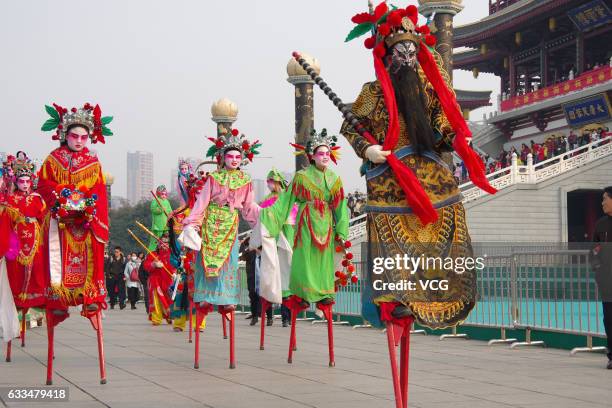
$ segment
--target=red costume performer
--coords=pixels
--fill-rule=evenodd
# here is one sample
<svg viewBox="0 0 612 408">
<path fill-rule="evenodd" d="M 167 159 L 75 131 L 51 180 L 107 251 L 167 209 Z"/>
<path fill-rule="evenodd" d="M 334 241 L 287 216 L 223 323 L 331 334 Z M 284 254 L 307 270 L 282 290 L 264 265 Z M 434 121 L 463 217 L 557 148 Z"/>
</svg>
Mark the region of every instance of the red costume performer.
<svg viewBox="0 0 612 408">
<path fill-rule="evenodd" d="M 173 301 L 168 291 L 173 282 L 173 276 L 175 269 L 170 262 L 170 250 L 167 244 L 168 236 L 166 232 L 161 238 L 161 242 L 156 251 L 150 253 L 144 260 L 144 269 L 149 272 L 148 286 L 149 284 L 149 318 L 153 325 L 160 325 L 163 319 L 170 320 L 169 309 Z M 158 262 L 162 262 L 163 266 L 159 266 Z"/>
<path fill-rule="evenodd" d="M 88 318 L 97 332 L 100 363 L 101 383 L 106 383 L 105 375 L 101 318 L 101 310 L 106 308 L 106 291 L 104 277 L 104 248 L 109 239 L 107 194 L 102 168 L 96 155 L 85 147 L 89 139 L 94 143 L 105 141 L 103 137 L 113 135 L 106 125 L 112 121 L 112 117 L 101 117 L 100 108 L 87 103 L 81 109 L 73 108 L 69 111 L 59 105 L 46 106 L 47 113 L 51 116 L 42 127 L 43 131 L 57 130 L 52 139 L 61 141 L 61 146 L 52 151 L 41 166 L 38 190 L 51 210 L 52 218 L 47 225 L 46 233 L 48 253 L 47 259 L 49 270 L 47 289 L 47 320 L 49 343 L 47 383 L 52 383 L 53 334 L 54 326 L 68 317 L 67 306 L 83 305 L 82 315 Z"/>
<path fill-rule="evenodd" d="M 43 234 L 42 227 L 46 213 L 46 205 L 42 198 L 39 194 L 32 192 L 33 179 L 35 175 L 36 166 L 28 159 L 24 152 L 22 156 L 11 164 L 14 176 L 13 182 L 16 186 L 15 192 L 8 196 L 6 204 L 6 213 L 10 230 L 6 240 L 10 245 L 15 247 L 15 256 L 6 260 L 8 281 L 12 292 L 16 308 L 20 310 L 22 316 L 21 323 L 21 346 L 25 347 L 26 315 L 29 307 L 42 307 L 45 302 L 45 267 L 43 255 Z M 10 361 L 10 352 L 11 346 L 10 341 L 7 345 L 7 361 Z"/>
</svg>

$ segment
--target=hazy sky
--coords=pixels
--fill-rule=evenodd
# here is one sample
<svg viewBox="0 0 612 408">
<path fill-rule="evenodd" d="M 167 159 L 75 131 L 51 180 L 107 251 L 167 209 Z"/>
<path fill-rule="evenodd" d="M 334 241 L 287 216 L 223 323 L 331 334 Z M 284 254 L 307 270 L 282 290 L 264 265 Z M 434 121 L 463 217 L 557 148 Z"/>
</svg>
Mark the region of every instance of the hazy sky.
<svg viewBox="0 0 612 408">
<path fill-rule="evenodd" d="M 0 10 L 0 76 L 2 95 L 0 102 L 1 135 L 0 151 L 13 152 L 24 149 L 31 157 L 43 159 L 58 144 L 39 128 L 47 118 L 43 105 L 55 102 L 69 108 L 86 102 L 99 103 L 105 115 L 115 116 L 111 127 L 115 134 L 107 139 L 106 145 L 95 145 L 104 168 L 115 176 L 114 195 L 126 196 L 126 151 L 142 150 L 153 152 L 155 160 L 155 182 L 167 184 L 178 156 L 203 156 L 209 145 L 204 136 L 215 136 L 215 125 L 210 119 L 210 105 L 218 98 L 227 97 L 237 103 L 240 112 L 235 126 L 250 138 L 262 140 L 262 157 L 247 168 L 254 178 L 263 178 L 272 165 L 283 171 L 292 171 L 294 160 L 289 144 L 294 135 L 294 109 L 293 86 L 287 82 L 286 65 L 294 49 L 319 58 L 323 77 L 345 102 L 350 102 L 357 96 L 362 84 L 374 78 L 371 55 L 360 40 L 344 44 L 344 38 L 352 27 L 351 16 L 367 8 L 367 0 L 313 0 L 306 2 L 271 0 L 176 1 L 142 0 L 115 0 L 95 1 L 75 0 L 3 1 Z M 341 123 L 341 115 L 320 90 L 315 90 L 315 127 L 337 132 Z M 343 156 L 337 169 L 348 189 L 365 188 L 357 173 L 360 162 L 348 144 L 341 138 Z M 475 81 L 469 72 L 455 71 L 455 86 L 464 89 L 498 89 L 498 83 L 493 76 L 482 75 Z M 456 25 L 472 22 L 487 15 L 488 0 L 465 0 L 465 8 L 455 19 Z M 482 118 L 481 110 L 473 113 L 472 119 Z M 397 5 L 404 6 L 410 3 L 398 0 Z"/>
</svg>

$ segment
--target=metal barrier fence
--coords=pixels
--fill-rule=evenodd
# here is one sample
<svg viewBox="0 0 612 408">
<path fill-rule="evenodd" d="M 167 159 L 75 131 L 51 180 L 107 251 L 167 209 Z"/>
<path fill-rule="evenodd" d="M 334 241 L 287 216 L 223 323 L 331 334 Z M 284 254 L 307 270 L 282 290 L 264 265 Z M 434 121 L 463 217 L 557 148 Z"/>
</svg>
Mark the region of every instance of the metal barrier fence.
<svg viewBox="0 0 612 408">
<path fill-rule="evenodd" d="M 462 325 L 500 329 L 500 338 L 490 340 L 488 344 L 510 343 L 512 348 L 521 346 L 544 345 L 542 341 L 531 340 L 531 331 L 536 330 L 580 335 L 586 337 L 586 346 L 572 350 L 572 354 L 581 351 L 603 351 L 606 347 L 592 347 L 593 337 L 606 337 L 602 321 L 602 307 L 590 262 L 590 252 L 586 250 L 559 250 L 541 247 L 534 251 L 527 251 L 525 247 L 500 255 L 486 256 L 485 268 L 478 272 L 477 286 L 478 298 L 475 307 Z M 358 283 L 340 286 L 336 295 L 334 312 L 341 323 L 341 316 L 361 317 L 363 324 L 357 327 L 369 327 L 361 316 L 361 296 L 364 280 L 360 279 Z M 506 331 L 511 329 L 525 330 L 526 341 L 522 342 L 506 337 Z M 246 278 L 242 267 L 242 284 L 241 303 L 243 307 L 249 305 Z M 364 275 L 365 262 L 359 262 L 355 264 L 359 278 Z M 463 337 L 454 330 L 453 334 L 442 337 Z M 316 312 L 313 304 L 309 311 Z"/>
</svg>

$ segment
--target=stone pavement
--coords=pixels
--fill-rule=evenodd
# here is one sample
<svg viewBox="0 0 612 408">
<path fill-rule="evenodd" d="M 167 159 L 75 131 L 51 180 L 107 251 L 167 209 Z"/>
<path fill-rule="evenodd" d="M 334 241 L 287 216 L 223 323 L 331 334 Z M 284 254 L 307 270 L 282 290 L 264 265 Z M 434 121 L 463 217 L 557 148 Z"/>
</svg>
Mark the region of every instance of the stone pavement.
<svg viewBox="0 0 612 408">
<path fill-rule="evenodd" d="M 341 408 L 393 408 L 394 403 L 385 335 L 374 329 L 354 329 L 335 325 L 336 368 L 327 366 L 326 326 L 297 322 L 297 349 L 292 366 L 286 363 L 289 328 L 281 328 L 278 319 L 272 328 L 267 327 L 266 351 L 259 351 L 259 326 L 249 327 L 243 315 L 237 315 L 237 369 L 228 369 L 228 340 L 222 340 L 220 315 L 212 314 L 202 338 L 200 370 L 193 370 L 193 345 L 188 343 L 186 333 L 174 333 L 169 326 L 150 327 L 140 304 L 139 310 L 107 310 L 104 327 L 108 385 L 99 385 L 95 333 L 87 320 L 75 313 L 56 330 L 55 386 L 69 386 L 70 403 L 12 403 L 7 406 L 24 407 L 142 407 L 287 408 L 310 407 Z M 458 339 L 439 340 L 433 336 L 413 335 L 411 345 L 409 406 L 427 408 L 566 407 L 591 408 L 612 406 L 612 370 L 604 370 L 605 358 L 600 354 L 581 354 L 572 358 L 566 350 L 530 348 L 511 350 L 506 346 L 487 346 L 486 342 Z M 28 331 L 26 348 L 13 346 L 13 363 L 0 362 L 0 386 L 42 386 L 45 380 L 46 330 L 42 327 Z"/>
</svg>

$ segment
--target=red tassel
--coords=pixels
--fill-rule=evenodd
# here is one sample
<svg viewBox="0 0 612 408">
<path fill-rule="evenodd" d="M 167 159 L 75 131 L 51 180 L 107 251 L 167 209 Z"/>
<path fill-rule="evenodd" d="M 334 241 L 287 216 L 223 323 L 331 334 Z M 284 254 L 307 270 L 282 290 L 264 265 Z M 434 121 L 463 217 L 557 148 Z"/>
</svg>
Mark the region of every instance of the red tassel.
<svg viewBox="0 0 612 408">
<path fill-rule="evenodd" d="M 387 161 L 395 175 L 397 180 L 405 194 L 408 204 L 424 226 L 438 219 L 438 215 L 430 200 L 413 171 L 402 162 L 393 154 L 387 157 Z"/>
<path fill-rule="evenodd" d="M 421 44 L 417 57 L 420 64 L 428 79 L 432 84 L 437 94 L 445 114 L 456 134 L 453 144 L 454 149 L 464 162 L 468 171 L 470 178 L 474 184 L 490 194 L 494 194 L 497 190 L 490 185 L 485 175 L 484 166 L 480 158 L 467 144 L 467 137 L 471 137 L 471 133 L 459 109 L 455 98 L 447 86 L 439 71 L 436 63 L 432 55 L 425 44 Z"/>
</svg>

